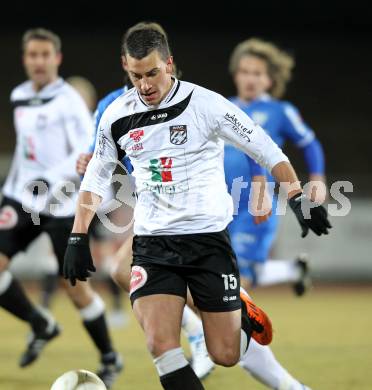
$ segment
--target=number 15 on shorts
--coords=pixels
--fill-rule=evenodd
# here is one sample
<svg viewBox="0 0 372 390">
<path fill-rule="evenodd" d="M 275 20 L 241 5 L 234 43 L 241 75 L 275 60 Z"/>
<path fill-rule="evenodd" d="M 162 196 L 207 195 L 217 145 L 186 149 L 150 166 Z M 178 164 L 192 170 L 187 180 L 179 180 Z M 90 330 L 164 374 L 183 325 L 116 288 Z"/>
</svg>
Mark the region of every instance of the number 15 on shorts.
<svg viewBox="0 0 372 390">
<path fill-rule="evenodd" d="M 223 278 L 225 291 L 234 290 L 237 288 L 237 279 L 235 275 L 233 274 L 221 274 L 222 278 Z"/>
</svg>

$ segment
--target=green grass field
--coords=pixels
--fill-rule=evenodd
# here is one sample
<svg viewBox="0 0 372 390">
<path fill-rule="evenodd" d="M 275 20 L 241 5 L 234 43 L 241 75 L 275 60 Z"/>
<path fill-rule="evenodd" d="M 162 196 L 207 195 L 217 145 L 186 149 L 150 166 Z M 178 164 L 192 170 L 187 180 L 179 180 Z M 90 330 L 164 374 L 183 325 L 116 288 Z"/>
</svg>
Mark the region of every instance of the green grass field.
<svg viewBox="0 0 372 390">
<path fill-rule="evenodd" d="M 295 298 L 288 288 L 257 290 L 252 294 L 256 301 L 270 314 L 274 325 L 275 335 L 272 347 L 277 357 L 290 372 L 314 390 L 372 390 L 372 286 L 357 287 L 317 286 L 304 298 Z M 48 390 L 54 379 L 64 372 L 74 368 L 84 368 L 92 371 L 96 369 L 98 356 L 79 322 L 79 317 L 63 293 L 59 293 L 55 301 L 53 311 L 63 327 L 63 334 L 48 346 L 39 360 L 32 366 L 22 370 L 16 365 L 20 354 L 24 348 L 28 327 L 4 312 L 0 311 L 0 390 Z M 129 325 L 124 329 L 112 331 L 115 344 L 125 358 L 126 369 L 115 386 L 114 390 L 152 390 L 161 389 L 152 361 L 146 350 L 142 332 L 132 316 Z M 219 367 L 204 381 L 206 389 L 213 390 L 266 389 L 238 366 L 230 369 Z"/>
</svg>

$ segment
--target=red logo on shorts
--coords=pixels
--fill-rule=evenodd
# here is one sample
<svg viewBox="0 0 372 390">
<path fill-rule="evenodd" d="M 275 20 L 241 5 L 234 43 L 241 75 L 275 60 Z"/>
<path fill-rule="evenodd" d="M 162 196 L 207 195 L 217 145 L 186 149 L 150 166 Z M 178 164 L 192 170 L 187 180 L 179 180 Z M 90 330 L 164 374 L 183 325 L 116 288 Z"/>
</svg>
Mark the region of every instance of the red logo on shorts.
<svg viewBox="0 0 372 390">
<path fill-rule="evenodd" d="M 7 230 L 12 228 L 16 225 L 18 220 L 18 216 L 14 208 L 10 206 L 4 206 L 4 207 L 0 209 L 0 230 Z"/>
<path fill-rule="evenodd" d="M 140 288 L 144 286 L 147 280 L 147 273 L 145 269 L 143 267 L 139 266 L 133 266 L 131 272 L 130 286 L 130 290 L 129 295 L 130 295 L 134 292 Z"/>
</svg>

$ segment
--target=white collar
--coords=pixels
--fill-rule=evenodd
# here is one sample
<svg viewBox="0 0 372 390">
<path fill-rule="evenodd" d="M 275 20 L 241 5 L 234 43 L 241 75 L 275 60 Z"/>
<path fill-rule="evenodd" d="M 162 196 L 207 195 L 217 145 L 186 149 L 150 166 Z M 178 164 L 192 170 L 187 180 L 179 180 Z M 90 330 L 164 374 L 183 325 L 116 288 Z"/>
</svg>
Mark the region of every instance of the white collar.
<svg viewBox="0 0 372 390">
<path fill-rule="evenodd" d="M 162 100 L 158 105 L 150 105 L 145 102 L 141 97 L 138 91 L 136 89 L 137 95 L 142 104 L 151 109 L 157 109 L 168 104 L 173 98 L 177 91 L 179 87 L 180 81 L 175 77 L 173 76 L 171 77 L 174 82 L 169 92 L 168 93 Z"/>
<path fill-rule="evenodd" d="M 63 86 L 64 82 L 64 80 L 60 77 L 59 76 L 56 80 L 48 84 L 41 89 L 42 90 L 36 91 L 34 90 L 32 81 L 31 80 L 30 87 L 33 92 L 33 95 L 42 98 L 47 98 L 55 96 L 56 92 Z"/>
</svg>

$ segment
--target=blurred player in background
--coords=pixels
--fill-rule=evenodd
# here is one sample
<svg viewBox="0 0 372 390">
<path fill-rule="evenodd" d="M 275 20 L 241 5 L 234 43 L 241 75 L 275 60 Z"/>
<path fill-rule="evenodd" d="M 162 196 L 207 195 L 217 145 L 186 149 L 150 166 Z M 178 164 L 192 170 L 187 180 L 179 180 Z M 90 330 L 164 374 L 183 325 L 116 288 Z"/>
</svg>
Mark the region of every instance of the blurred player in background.
<svg viewBox="0 0 372 390">
<path fill-rule="evenodd" d="M 282 97 L 290 80 L 294 59 L 271 43 L 252 38 L 237 45 L 231 55 L 229 68 L 237 90 L 237 96 L 230 99 L 264 129 L 281 148 L 288 140 L 295 144 L 303 153 L 309 174 L 309 181 L 313 181 L 318 190 L 311 193 L 312 199 L 322 203 L 325 199 L 324 157 L 322 147 L 314 133 L 303 121 L 297 109 L 290 103 L 278 99 Z M 299 296 L 305 293 L 310 284 L 310 278 L 308 272 L 307 256 L 303 253 L 293 260 L 269 260 L 269 254 L 278 229 L 278 216 L 275 211 L 276 197 L 274 196 L 272 217 L 257 225 L 257 218 L 248 211 L 248 203 L 252 181 L 262 182 L 262 178 L 267 177 L 267 182 L 274 182 L 272 177 L 242 152 L 230 145 L 225 146 L 225 171 L 227 184 L 230 190 L 238 184 L 238 190 L 234 197 L 234 219 L 229 226 L 233 248 L 236 252 L 241 276 L 242 286 L 264 286 L 289 282 L 293 284 L 294 292 Z M 273 195 L 273 186 L 266 185 L 270 199 Z"/>
<path fill-rule="evenodd" d="M 52 317 L 38 310 L 29 300 L 20 284 L 16 281 L 7 269 L 12 256 L 28 247 L 31 242 L 43 232 L 49 234 L 61 275 L 64 254 L 75 211 L 75 201 L 81 181 L 75 171 L 75 162 L 80 152 L 86 149 L 92 135 L 92 125 L 91 116 L 79 94 L 57 74 L 62 59 L 60 38 L 50 31 L 41 28 L 29 30 L 24 34 L 22 43 L 24 67 L 29 80 L 16 87 L 11 94 L 11 101 L 14 107 L 14 118 L 17 137 L 16 148 L 11 168 L 3 189 L 3 198 L 0 210 L 0 306 L 31 326 L 32 334 L 19 363 L 20 367 L 26 367 L 36 360 L 47 343 L 54 339 L 60 332 L 60 327 Z M 102 363 L 97 373 L 109 388 L 123 367 L 121 356 L 113 349 L 106 324 L 104 302 L 88 283 L 79 283 L 73 287 L 62 279 L 63 285 L 73 303 L 80 313 L 84 327 L 100 353 Z"/>
<path fill-rule="evenodd" d="M 117 251 L 121 245 L 123 240 L 123 236 L 111 232 L 100 222 L 99 218 L 95 218 L 90 229 L 92 255 L 108 286 L 110 294 L 113 298 L 111 311 L 107 315 L 109 325 L 114 328 L 124 326 L 127 322 L 127 317 L 123 309 L 122 291 L 112 279 L 110 276 L 110 270 L 112 266 L 112 257 Z M 83 99 L 92 115 L 97 106 L 97 95 L 96 90 L 92 83 L 87 79 L 81 76 L 70 76 L 66 80 L 80 95 Z M 58 269 L 57 272 L 49 272 L 43 277 L 41 303 L 45 308 L 49 308 L 51 299 L 56 289 L 59 279 Z M 106 204 L 113 196 L 113 192 L 111 189 L 102 203 L 101 210 L 108 206 Z M 124 213 L 123 209 L 113 211 L 111 218 L 120 219 L 120 214 Z M 94 114 L 94 121 L 96 126 L 97 111 Z"/>
<path fill-rule="evenodd" d="M 54 267 L 52 264 L 45 266 L 46 270 L 45 273 L 42 277 L 41 284 L 41 291 L 40 304 L 46 309 L 50 308 L 52 298 L 57 289 L 60 277 L 59 276 L 58 267 Z M 73 87 L 80 94 L 87 106 L 90 112 L 93 112 L 97 98 L 96 91 L 92 83 L 88 80 L 79 76 L 73 76 L 65 79 L 65 81 Z M 49 262 L 58 262 L 51 253 L 47 260 Z M 44 246 L 41 250 L 50 250 L 53 254 L 52 248 Z"/>
</svg>

